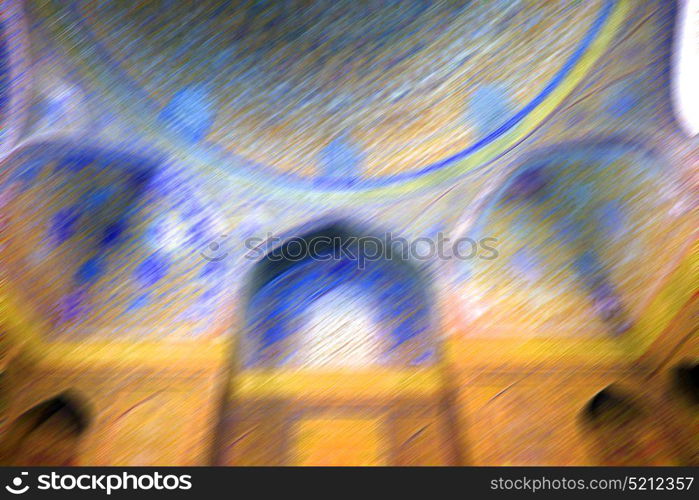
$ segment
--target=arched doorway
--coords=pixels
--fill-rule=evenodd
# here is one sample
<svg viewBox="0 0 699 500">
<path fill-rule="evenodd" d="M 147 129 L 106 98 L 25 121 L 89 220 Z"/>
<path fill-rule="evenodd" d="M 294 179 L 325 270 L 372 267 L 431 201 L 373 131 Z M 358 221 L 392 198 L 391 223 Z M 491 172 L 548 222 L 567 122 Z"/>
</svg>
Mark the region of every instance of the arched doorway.
<svg viewBox="0 0 699 500">
<path fill-rule="evenodd" d="M 233 373 L 227 395 L 216 460 L 222 464 L 294 465 L 298 464 L 331 465 L 438 464 L 457 463 L 458 457 L 442 383 L 436 324 L 426 276 L 406 257 L 395 252 L 381 239 L 346 222 L 333 222 L 285 240 L 262 257 L 251 272 L 244 308 L 244 323 L 238 342 L 239 369 Z"/>
</svg>

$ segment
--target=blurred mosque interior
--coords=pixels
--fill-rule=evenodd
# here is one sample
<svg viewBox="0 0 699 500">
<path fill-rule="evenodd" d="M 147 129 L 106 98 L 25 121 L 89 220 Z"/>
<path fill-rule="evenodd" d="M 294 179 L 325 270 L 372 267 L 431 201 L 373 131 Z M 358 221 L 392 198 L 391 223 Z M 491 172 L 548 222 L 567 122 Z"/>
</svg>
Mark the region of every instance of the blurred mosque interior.
<svg viewBox="0 0 699 500">
<path fill-rule="evenodd" d="M 0 0 L 0 464 L 30 465 L 699 465 L 699 239 L 699 135 L 687 124 L 692 111 L 674 93 L 683 18 L 699 22 L 699 2 L 656 0 L 329 1 L 273 0 L 136 1 Z M 694 38 L 694 60 L 699 68 L 699 39 Z"/>
</svg>

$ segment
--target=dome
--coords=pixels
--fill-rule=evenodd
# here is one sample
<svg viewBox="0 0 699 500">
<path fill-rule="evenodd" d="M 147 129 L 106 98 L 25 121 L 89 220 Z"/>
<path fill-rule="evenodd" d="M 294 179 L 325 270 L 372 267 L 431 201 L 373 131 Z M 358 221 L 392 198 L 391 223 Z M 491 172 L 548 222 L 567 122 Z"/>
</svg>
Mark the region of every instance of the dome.
<svg viewBox="0 0 699 500">
<path fill-rule="evenodd" d="M 22 147 L 5 160 L 3 167 L 10 172 L 2 187 L 3 237 L 0 255 L 4 273 L 13 285 L 49 324 L 52 337 L 75 339 L 89 337 L 151 339 L 211 335 L 222 322 L 225 283 L 229 264 L 225 259 L 211 261 L 202 250 L 220 235 L 222 224 L 214 207 L 199 194 L 196 180 L 161 155 L 147 150 L 132 152 L 62 141 L 42 141 Z"/>
<path fill-rule="evenodd" d="M 75 63 L 104 92 L 121 106 L 130 106 L 130 114 L 148 133 L 161 129 L 170 142 L 188 150 L 202 144 L 201 150 L 220 154 L 225 168 L 260 179 L 265 176 L 298 186 L 325 190 L 376 187 L 430 174 L 467 159 L 471 169 L 497 157 L 527 132 L 531 132 L 582 76 L 607 42 L 610 25 L 622 19 L 613 3 L 598 0 L 585 2 L 378 2 L 367 17 L 365 5 L 354 2 L 203 1 L 191 3 L 152 0 L 135 4 L 116 2 L 76 2 L 29 3 L 36 12 L 56 20 L 50 27 L 58 44 L 88 49 L 74 57 Z"/>
</svg>

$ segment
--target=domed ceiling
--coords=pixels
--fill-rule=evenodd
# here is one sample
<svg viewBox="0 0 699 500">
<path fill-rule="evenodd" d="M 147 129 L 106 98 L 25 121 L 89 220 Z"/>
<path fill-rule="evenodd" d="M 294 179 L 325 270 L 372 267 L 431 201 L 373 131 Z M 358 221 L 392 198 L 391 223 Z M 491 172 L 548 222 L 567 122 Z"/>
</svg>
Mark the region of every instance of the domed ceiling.
<svg viewBox="0 0 699 500">
<path fill-rule="evenodd" d="M 338 214 L 374 232 L 384 229 L 412 239 L 467 232 L 472 238 L 497 237 L 498 259 L 434 260 L 419 263 L 432 287 L 383 262 L 360 276 L 343 264 L 303 263 L 257 289 L 241 324 L 260 334 L 246 339 L 250 364 L 322 362 L 313 356 L 317 317 L 337 325 L 356 320 L 351 332 L 373 329 L 380 334 L 373 347 L 352 349 L 357 360 L 406 364 L 433 361 L 433 311 L 418 304 L 431 303 L 457 308 L 487 336 L 505 331 L 519 335 L 562 334 L 622 335 L 634 322 L 691 238 L 691 178 L 696 179 L 697 144 L 683 139 L 672 122 L 667 92 L 671 9 L 663 2 L 604 1 L 378 2 L 220 1 L 69 2 L 7 0 L 0 27 L 1 269 L 10 284 L 47 318 L 53 336 L 127 338 L 196 337 L 215 335 L 227 327 L 255 263 L 245 255 L 244 239 L 284 233 Z"/>
<path fill-rule="evenodd" d="M 370 8 L 354 2 L 255 1 L 243 2 L 206 1 L 194 3 L 170 1 L 122 2 L 48 2 L 32 5 L 37 17 L 54 20 L 48 27 L 57 43 L 69 47 L 72 59 L 99 90 L 117 98 L 136 124 L 165 135 L 169 142 L 182 147 L 203 146 L 207 153 L 216 155 L 224 169 L 255 180 L 314 190 L 366 190 L 405 183 L 413 187 L 445 180 L 492 161 L 534 129 L 584 74 L 608 42 L 612 28 L 623 18 L 623 9 L 612 2 L 598 0 L 586 2 L 465 2 L 377 2 Z"/>
</svg>

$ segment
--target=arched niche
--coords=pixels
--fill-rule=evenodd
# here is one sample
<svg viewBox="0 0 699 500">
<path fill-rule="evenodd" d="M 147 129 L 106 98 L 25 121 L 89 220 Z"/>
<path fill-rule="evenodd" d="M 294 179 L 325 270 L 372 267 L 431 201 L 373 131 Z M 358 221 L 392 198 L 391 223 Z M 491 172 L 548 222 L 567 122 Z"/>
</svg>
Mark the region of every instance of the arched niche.
<svg viewBox="0 0 699 500">
<path fill-rule="evenodd" d="M 64 139 L 40 140 L 19 147 L 0 164 L 9 173 L 0 184 L 1 225 L 6 236 L 0 249 L 0 268 L 8 278 L 13 296 L 17 295 L 50 327 L 46 333 L 53 340 L 104 337 L 127 339 L 202 338 L 223 330 L 222 316 L 228 260 L 218 260 L 201 251 L 221 234 L 221 217 L 207 196 L 201 193 L 202 182 L 166 154 L 147 147 L 128 149 L 114 146 Z"/>
<path fill-rule="evenodd" d="M 11 423 L 2 442 L 0 458 L 4 465 L 27 466 L 59 466 L 74 465 L 78 455 L 78 447 L 81 439 L 92 420 L 87 405 L 81 396 L 70 390 L 39 403 L 24 412 Z"/>
<path fill-rule="evenodd" d="M 646 388 L 633 389 L 615 384 L 607 387 L 596 394 L 582 409 L 580 420 L 589 445 L 590 458 L 598 465 L 631 466 L 690 465 L 693 460 L 693 454 L 688 452 L 689 441 L 684 430 L 678 427 L 673 408 L 669 407 Z M 646 386 L 651 384 L 646 380 Z"/>
<path fill-rule="evenodd" d="M 267 252 L 255 265 L 251 273 L 247 290 L 242 348 L 244 367 L 298 367 L 358 368 L 374 365 L 398 367 L 430 365 L 436 358 L 434 318 L 433 308 L 426 278 L 416 265 L 388 246 L 384 240 L 346 221 L 331 221 L 289 238 Z"/>
<path fill-rule="evenodd" d="M 498 257 L 457 262 L 462 288 L 463 309 L 480 331 L 493 335 L 511 332 L 525 336 L 588 336 L 619 335 L 631 328 L 687 247 L 689 216 L 684 208 L 687 197 L 682 191 L 671 166 L 663 156 L 636 143 L 617 138 L 566 143 L 536 151 L 524 158 L 492 195 L 468 235 L 477 239 L 496 237 Z"/>
<path fill-rule="evenodd" d="M 361 225 L 342 219 L 315 221 L 310 228 L 297 228 L 276 244 L 260 245 L 259 259 L 250 270 L 241 307 L 243 324 L 238 350 L 243 370 L 232 372 L 215 446 L 215 462 L 222 464 L 251 465 L 314 464 L 430 465 L 461 463 L 461 450 L 455 427 L 453 402 L 444 383 L 438 344 L 436 320 L 427 277 L 404 252 Z M 388 449 L 381 443 L 392 441 Z"/>
</svg>

